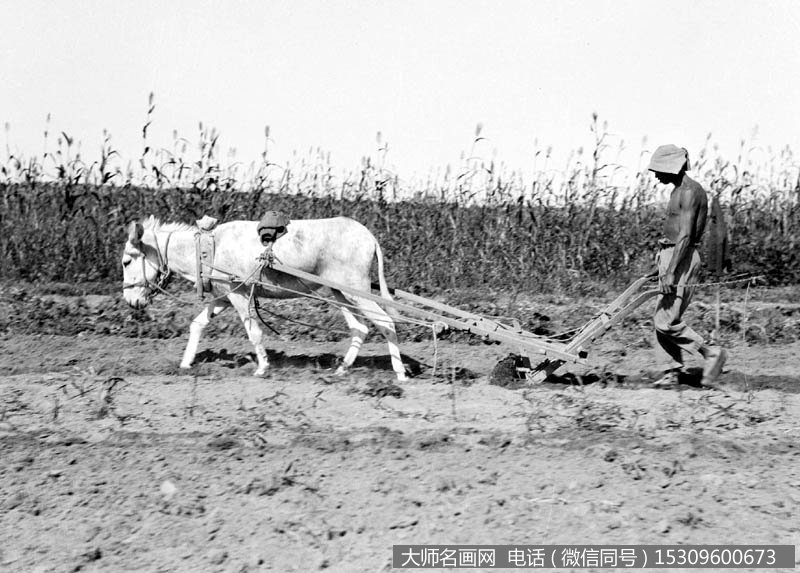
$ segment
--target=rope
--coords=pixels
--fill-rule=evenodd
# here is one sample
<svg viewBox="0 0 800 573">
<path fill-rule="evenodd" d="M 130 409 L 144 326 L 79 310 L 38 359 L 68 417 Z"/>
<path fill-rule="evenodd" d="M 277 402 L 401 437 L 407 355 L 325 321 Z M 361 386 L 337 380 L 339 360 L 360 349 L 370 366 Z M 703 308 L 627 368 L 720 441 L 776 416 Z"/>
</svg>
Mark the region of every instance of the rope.
<svg viewBox="0 0 800 573">
<path fill-rule="evenodd" d="M 231 283 L 240 283 L 226 293 L 213 298 L 207 304 L 226 298 L 230 293 L 235 292 L 245 285 L 250 284 L 248 306 L 252 304 L 258 320 L 278 336 L 281 334 L 261 315 L 261 308 L 256 295 L 256 287 L 276 287 L 291 294 L 343 308 L 348 308 L 353 315 L 363 320 L 369 320 L 357 304 L 343 302 L 314 294 L 315 289 L 299 277 L 293 277 L 309 291 L 303 292 L 284 286 L 272 285 L 260 280 L 252 280 L 256 274 L 261 275 L 265 267 L 271 268 L 273 260 L 279 260 L 269 249 L 259 257 L 261 263 L 242 280 L 236 275 L 206 261 L 200 263 L 213 270 L 228 276 L 226 277 L 207 277 L 211 280 L 224 281 Z M 414 325 L 431 329 L 434 351 L 432 372 L 434 377 L 438 366 L 438 329 L 441 322 L 416 319 L 398 314 L 393 317 L 395 323 Z M 755 284 L 756 279 L 763 278 L 763 274 L 746 277 L 700 283 L 690 283 L 672 286 L 699 288 L 715 286 L 717 287 L 747 282 L 747 291 L 745 295 L 745 315 L 743 319 L 743 336 L 747 336 L 745 328 L 747 301 L 751 285 Z M 265 308 L 271 316 L 309 328 L 347 335 L 344 331 L 312 324 L 290 318 Z M 563 342 L 567 336 L 581 331 L 586 324 L 548 337 L 542 337 L 549 342 Z M 181 302 L 180 298 L 164 290 L 160 275 L 156 282 L 151 283 L 157 290 Z M 159 272 L 166 264 L 166 257 L 162 256 L 160 246 L 156 237 L 156 247 L 159 258 Z M 168 266 L 163 282 L 170 276 Z M 164 249 L 169 249 L 169 235 Z"/>
<path fill-rule="evenodd" d="M 210 280 L 223 281 L 233 283 L 240 283 L 228 292 L 212 298 L 205 304 L 209 304 L 226 298 L 231 293 L 237 291 L 247 284 L 254 275 L 261 272 L 263 265 L 257 267 L 243 280 L 236 275 L 209 263 L 203 262 L 202 264 L 207 266 L 212 269 L 222 273 L 228 275 L 228 278 L 220 277 L 209 277 Z M 252 285 L 260 284 L 259 281 L 253 281 Z M 252 296 L 252 288 L 251 290 L 251 298 Z"/>
<path fill-rule="evenodd" d="M 280 333 L 261 314 L 262 307 L 258 304 L 258 297 L 254 295 L 256 286 L 273 286 L 259 280 L 251 280 L 256 275 L 261 273 L 265 267 L 274 260 L 281 262 L 271 251 L 261 256 L 261 264 L 256 267 L 243 279 L 232 273 L 208 261 L 201 261 L 201 265 L 225 275 L 227 277 L 207 277 L 212 281 L 222 281 L 239 284 L 226 293 L 213 297 L 203 303 L 207 305 L 224 299 L 231 293 L 237 291 L 247 284 L 251 285 L 248 303 L 253 305 L 256 316 L 263 325 L 280 337 Z M 167 264 L 167 253 L 172 232 L 167 235 L 167 239 L 163 255 L 156 235 L 155 241 L 158 260 L 158 275 L 156 281 L 149 281 L 145 279 L 140 283 L 122 286 L 136 286 L 140 284 L 167 296 L 183 305 L 187 302 L 182 298 L 169 292 L 163 287 L 171 276 L 171 272 Z M 303 292 L 283 286 L 278 287 L 285 291 L 303 297 L 340 307 L 347 307 L 353 315 L 363 320 L 371 320 L 360 311 L 360 307 L 355 304 L 338 301 L 312 294 L 314 288 L 310 286 L 302 278 L 294 277 L 311 292 Z M 338 329 L 333 329 L 296 320 L 267 309 L 262 309 L 270 314 L 283 320 L 307 327 L 346 335 L 350 333 Z M 432 328 L 435 336 L 436 324 L 406 317 L 395 318 L 395 323 L 403 323 Z M 151 262 L 144 256 L 142 263 Z"/>
<path fill-rule="evenodd" d="M 754 275 L 737 279 L 730 279 L 722 281 L 699 283 L 688 283 L 683 285 L 677 284 L 672 286 L 699 288 L 713 286 L 720 286 L 747 282 L 754 285 L 755 280 L 758 279 L 764 278 L 764 275 Z"/>
<path fill-rule="evenodd" d="M 339 307 L 347 307 L 353 315 L 364 320 L 370 320 L 367 316 L 357 310 L 361 308 L 355 304 L 332 300 L 328 298 L 281 286 L 280 289 L 296 295 Z M 258 302 L 258 298 L 255 294 L 255 286 L 273 286 L 259 280 L 255 280 L 251 282 L 250 300 L 260 321 L 277 335 L 281 334 L 267 322 L 260 313 L 262 309 Z M 299 321 L 264 308 L 266 312 L 280 319 L 310 328 L 346 335 L 351 333 L 338 329 L 330 328 Z M 270 252 L 270 256 L 266 257 L 262 256 L 262 263 L 243 280 L 241 284 L 246 284 L 256 273 L 260 274 L 269 261 L 274 259 L 281 262 L 274 253 Z M 212 269 L 228 275 L 230 281 L 238 281 L 236 275 L 209 263 L 202 263 Z M 429 323 L 408 319 L 401 321 L 427 327 Z M 302 278 L 294 277 L 313 293 L 314 288 L 310 286 Z M 209 277 L 213 280 L 226 280 L 219 277 Z M 223 298 L 228 295 L 223 295 L 217 298 Z"/>
<path fill-rule="evenodd" d="M 274 333 L 280 337 L 280 332 L 273 328 L 271 324 L 266 321 L 261 315 L 257 297 L 254 297 L 254 293 L 256 285 L 254 282 L 251 287 L 250 296 L 248 302 L 248 306 L 252 305 L 259 320 L 263 325 L 270 329 Z"/>
<path fill-rule="evenodd" d="M 243 279 L 232 273 L 212 263 L 202 260 L 201 265 L 228 276 L 226 277 L 207 277 L 213 281 L 222 281 L 239 284 L 228 292 L 212 298 L 204 304 L 214 303 L 227 297 L 231 292 L 235 292 L 248 283 L 251 287 L 249 298 L 255 309 L 258 319 L 268 328 L 279 335 L 278 331 L 273 328 L 260 314 L 261 308 L 257 302 L 258 298 L 255 294 L 255 286 L 274 286 L 259 280 L 251 280 L 256 274 L 260 274 L 271 260 L 281 261 L 271 252 L 260 257 L 262 262 Z M 363 320 L 372 320 L 362 312 L 357 304 L 347 303 L 313 294 L 314 288 L 298 276 L 294 278 L 311 292 L 303 292 L 284 286 L 277 287 L 294 295 L 340 307 L 344 307 L 351 311 L 353 315 Z M 405 316 L 398 316 L 393 319 L 395 323 L 435 329 L 438 323 L 434 321 L 426 321 Z M 349 334 L 340 330 L 317 326 L 290 318 L 264 308 L 270 315 L 304 326 L 344 334 Z M 177 296 L 170 293 L 157 284 L 150 283 L 160 292 L 182 303 L 186 302 Z"/>
<path fill-rule="evenodd" d="M 309 298 L 339 307 L 346 307 L 355 316 L 364 320 L 370 320 L 370 318 L 359 312 L 360 306 L 352 303 L 344 303 L 340 301 L 333 301 L 328 298 L 298 291 L 281 285 L 281 289 L 299 296 Z M 401 323 L 410 324 L 427 328 L 433 326 L 435 322 L 427 322 L 407 317 L 394 318 L 394 323 Z M 261 268 L 266 264 L 270 263 L 274 260 L 282 264 L 282 262 L 273 251 L 270 249 L 260 256 L 263 261 Z M 316 290 L 303 279 L 299 277 L 294 277 L 297 281 L 311 291 Z M 266 284 L 258 281 L 260 285 Z M 299 321 L 298 324 L 306 325 Z"/>
<path fill-rule="evenodd" d="M 748 282 L 747 289 L 745 296 L 745 311 L 746 313 L 747 298 L 751 285 L 754 284 L 755 280 L 764 277 L 764 275 L 754 275 L 740 278 L 734 278 L 722 281 L 699 283 L 688 283 L 684 285 L 672 285 L 676 286 L 698 288 L 714 286 L 721 286 L 729 284 L 735 284 L 744 282 Z M 548 342 L 564 342 L 569 340 L 568 335 L 574 335 L 583 329 L 587 325 L 583 325 L 544 337 Z M 597 313 L 591 320 L 597 319 L 603 313 Z"/>
<path fill-rule="evenodd" d="M 277 318 L 303 326 L 320 330 L 325 330 L 327 331 L 345 335 L 349 335 L 350 333 L 343 330 L 324 327 L 293 319 L 290 317 L 277 313 L 266 308 L 263 308 L 266 312 Z M 259 319 L 264 322 L 263 318 L 259 314 Z M 262 307 L 256 306 L 257 312 Z M 280 334 L 278 332 L 270 327 L 276 334 Z"/>
<path fill-rule="evenodd" d="M 156 283 L 151 283 L 147 286 L 154 288 L 159 291 L 159 292 L 168 296 L 179 302 L 184 303 L 182 299 L 166 290 L 160 285 Z"/>
<path fill-rule="evenodd" d="M 284 286 L 279 286 L 281 290 L 306 298 L 339 307 L 346 307 L 357 317 L 366 320 L 372 320 L 360 311 L 360 307 L 356 304 L 350 303 L 346 303 L 336 300 L 332 300 L 328 298 L 311 293 L 300 291 Z M 417 326 L 430 327 L 433 323 L 405 317 L 401 317 L 401 319 L 395 319 L 395 322 L 417 325 Z M 313 291 L 314 289 L 298 277 L 297 280 Z M 254 283 L 263 286 L 272 286 L 267 283 L 256 281 Z"/>
<path fill-rule="evenodd" d="M 307 327 L 336 333 L 346 335 L 350 334 L 342 330 L 328 328 L 293 319 L 293 318 L 280 314 L 266 308 L 262 309 L 274 316 L 283 320 Z M 261 322 L 276 334 L 280 336 L 280 333 L 267 322 L 261 315 L 262 308 L 258 301 L 258 297 L 254 295 L 256 286 L 259 282 L 257 281 L 252 284 L 250 298 L 251 304 L 253 304 L 257 316 Z"/>
<path fill-rule="evenodd" d="M 226 279 L 231 282 L 240 282 L 242 283 L 229 292 L 234 292 L 243 285 L 248 283 L 257 273 L 260 275 L 267 263 L 272 258 L 278 259 L 270 251 L 271 257 L 262 257 L 262 263 L 253 270 L 245 279 L 240 281 L 237 276 L 224 270 L 210 263 L 204 261 L 203 264 L 212 269 L 225 274 L 230 278 Z M 256 315 L 260 322 L 278 336 L 280 336 L 280 332 L 271 325 L 271 323 L 264 319 L 261 313 L 262 308 L 255 293 L 256 286 L 264 286 L 267 284 L 257 280 L 252 280 L 248 304 L 253 306 Z M 311 328 L 333 332 L 346 335 L 349 333 L 336 329 L 327 328 L 299 321 L 265 308 L 263 310 L 276 317 L 297 324 Z M 226 297 L 228 293 L 212 299 L 212 302 Z M 208 277 L 212 280 L 227 280 L 220 277 Z M 290 291 L 299 294 L 303 294 L 296 291 Z"/>
<path fill-rule="evenodd" d="M 275 329 L 261 315 L 259 311 L 263 310 L 278 318 L 304 326 L 308 327 L 347 335 L 348 333 L 338 329 L 333 329 L 299 321 L 261 307 L 257 302 L 258 298 L 255 294 L 255 286 L 273 286 L 260 280 L 251 280 L 256 275 L 263 271 L 266 261 L 259 265 L 243 279 L 232 273 L 216 265 L 203 261 L 201 264 L 228 277 L 208 277 L 213 281 L 222 281 L 234 283 L 240 283 L 228 292 L 210 299 L 204 304 L 209 304 L 226 298 L 230 292 L 235 292 L 245 285 L 250 283 L 250 300 L 254 307 L 258 318 L 263 324 L 277 335 L 281 334 Z M 311 292 L 303 292 L 282 285 L 280 289 L 296 295 L 339 307 L 346 307 L 357 317 L 363 320 L 371 320 L 360 311 L 360 307 L 355 304 L 332 300 L 328 298 L 316 295 Z M 425 327 L 431 327 L 434 323 L 414 319 L 407 317 L 401 317 L 401 319 L 395 319 L 395 323 L 402 323 Z M 149 283 L 160 292 L 181 303 L 186 303 L 183 299 L 165 290 L 159 284 Z M 296 277 L 298 281 L 312 291 L 315 290 L 301 279 Z"/>
<path fill-rule="evenodd" d="M 208 277 L 212 280 L 221 280 L 241 283 L 228 292 L 235 292 L 244 285 L 250 283 L 250 302 L 253 306 L 259 320 L 277 335 L 281 335 L 261 314 L 262 307 L 258 303 L 258 298 L 255 294 L 255 286 L 273 286 L 259 280 L 254 280 L 250 282 L 256 274 L 260 274 L 271 258 L 262 256 L 262 263 L 258 266 L 242 280 L 234 274 L 213 264 L 204 261 L 202 264 L 213 270 L 225 274 L 229 278 L 217 277 Z M 282 290 L 295 295 L 335 306 L 348 308 L 353 315 L 363 320 L 371 320 L 360 309 L 357 304 L 344 302 L 313 294 L 314 288 L 299 277 L 295 277 L 298 282 L 306 287 L 310 292 L 304 292 L 284 286 L 278 287 Z M 434 373 L 438 358 L 438 338 L 436 330 L 438 323 L 434 321 L 427 321 L 400 315 L 394 318 L 395 324 L 404 324 L 432 329 L 434 348 Z M 755 279 L 763 278 L 763 274 L 739 278 L 734 278 L 726 280 L 700 283 L 690 283 L 678 286 L 697 288 L 743 283 L 748 282 L 748 292 Z M 330 328 L 299 321 L 264 308 L 271 315 L 286 321 L 310 328 L 343 334 L 349 334 L 341 330 Z M 568 335 L 579 332 L 584 326 L 580 326 L 543 338 L 551 342 L 564 342 Z M 183 303 L 181 299 L 165 290 L 158 284 L 153 284 L 159 291 Z M 229 293 L 212 298 L 209 302 L 214 302 L 224 299 Z"/>
<path fill-rule="evenodd" d="M 432 372 L 432 376 L 435 378 L 438 361 L 438 344 L 437 331 L 436 324 L 431 323 L 431 327 L 433 344 L 434 348 L 433 363 Z"/>
</svg>

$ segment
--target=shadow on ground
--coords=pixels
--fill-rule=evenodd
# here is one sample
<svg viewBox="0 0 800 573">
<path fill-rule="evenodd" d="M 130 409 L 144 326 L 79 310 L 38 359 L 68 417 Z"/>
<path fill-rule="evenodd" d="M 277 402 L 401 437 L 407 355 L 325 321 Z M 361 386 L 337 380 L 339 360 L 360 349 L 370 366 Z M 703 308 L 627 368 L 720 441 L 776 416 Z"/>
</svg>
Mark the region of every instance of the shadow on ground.
<svg viewBox="0 0 800 573">
<path fill-rule="evenodd" d="M 282 351 L 269 351 L 268 357 L 271 368 L 291 368 L 324 370 L 335 369 L 341 364 L 342 356 L 338 354 L 325 352 L 317 354 L 289 354 Z M 233 353 L 224 348 L 220 350 L 206 349 L 196 355 L 195 364 L 215 364 L 224 368 L 240 368 L 256 362 L 255 355 L 251 352 L 243 352 Z M 391 356 L 387 355 L 359 356 L 351 367 L 392 372 Z M 410 376 L 418 376 L 429 369 L 428 365 L 405 355 L 403 361 Z"/>
<path fill-rule="evenodd" d="M 660 372 L 654 371 L 632 376 L 625 375 L 614 372 L 591 372 L 583 374 L 577 374 L 569 372 L 552 374 L 546 378 L 544 382 L 535 384 L 527 381 L 523 372 L 518 371 L 517 368 L 526 366 L 523 359 L 513 354 L 497 363 L 490 377 L 490 383 L 510 390 L 541 385 L 556 386 L 585 386 L 599 384 L 605 386 L 616 386 L 626 388 L 658 388 L 666 390 L 680 389 L 685 390 L 707 390 L 711 388 L 702 384 L 703 368 L 693 367 L 679 374 L 678 383 L 672 386 L 655 386 L 656 381 L 662 376 Z M 800 393 L 800 376 L 793 377 L 762 375 L 749 375 L 736 371 L 722 373 L 714 387 L 722 391 L 748 392 L 771 389 L 789 393 Z"/>
</svg>

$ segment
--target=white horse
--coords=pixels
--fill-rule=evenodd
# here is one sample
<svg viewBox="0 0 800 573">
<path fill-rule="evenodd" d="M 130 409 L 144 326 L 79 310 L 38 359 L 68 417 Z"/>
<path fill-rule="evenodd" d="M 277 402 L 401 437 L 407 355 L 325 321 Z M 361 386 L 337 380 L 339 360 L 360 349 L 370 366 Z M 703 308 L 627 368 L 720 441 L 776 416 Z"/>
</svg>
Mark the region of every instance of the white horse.
<svg viewBox="0 0 800 573">
<path fill-rule="evenodd" d="M 368 330 L 361 317 L 367 317 L 387 339 L 393 369 L 399 381 L 407 380 L 393 320 L 376 302 L 301 280 L 289 275 L 268 270 L 258 277 L 259 257 L 264 251 L 257 232 L 258 221 L 234 221 L 218 225 L 212 232 L 215 246 L 213 269 L 204 268 L 203 275 L 209 272 L 212 284 L 211 299 L 191 323 L 188 343 L 181 362 L 181 368 L 190 368 L 194 360 L 202 332 L 212 318 L 231 305 L 239 315 L 254 347 L 258 363 L 255 375 L 262 376 L 268 368 L 267 356 L 262 342 L 263 332 L 259 322 L 250 312 L 251 279 L 258 281 L 254 294 L 261 298 L 295 298 L 303 293 L 327 295 L 332 294 L 351 331 L 352 341 L 336 374 L 344 374 L 355 360 Z M 382 251 L 376 239 L 366 227 L 347 217 L 310 220 L 292 220 L 285 234 L 275 241 L 272 250 L 277 261 L 287 266 L 311 273 L 354 289 L 370 292 L 372 260 L 376 255 L 381 296 L 391 300 L 384 276 Z M 163 224 L 151 216 L 142 223 L 131 223 L 122 258 L 124 299 L 134 308 L 144 308 L 171 273 L 195 282 L 197 271 L 196 235 L 198 228 L 178 223 Z"/>
</svg>

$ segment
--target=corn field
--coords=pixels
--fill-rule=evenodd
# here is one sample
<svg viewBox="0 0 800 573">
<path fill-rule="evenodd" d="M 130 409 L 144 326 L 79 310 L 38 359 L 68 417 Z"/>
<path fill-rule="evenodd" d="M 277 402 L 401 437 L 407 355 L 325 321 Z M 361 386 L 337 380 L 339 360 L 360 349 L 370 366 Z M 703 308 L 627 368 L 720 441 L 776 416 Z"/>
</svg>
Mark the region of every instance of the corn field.
<svg viewBox="0 0 800 573">
<path fill-rule="evenodd" d="M 384 167 L 388 147 L 378 134 L 376 152 L 353 171 L 338 176 L 325 153 L 312 149 L 305 158 L 280 167 L 269 159 L 269 128 L 265 128 L 265 149 L 260 161 L 245 168 L 236 162 L 224 166 L 217 145 L 218 134 L 200 124 L 199 142 L 195 147 L 175 134 L 173 149 L 153 150 L 146 139 L 154 107 L 152 97 L 143 134 L 143 152 L 137 161 L 124 163 L 106 135 L 98 159 L 87 163 L 74 139 L 61 132 L 54 151 L 45 151 L 42 157 L 23 158 L 8 151 L 0 167 L 0 261 L 3 279 L 70 282 L 119 282 L 119 256 L 128 223 L 152 214 L 166 221 L 192 222 L 207 213 L 221 220 L 256 219 L 267 209 L 282 210 L 295 219 L 347 215 L 365 224 L 379 239 L 387 259 L 387 276 L 391 284 L 424 292 L 467 287 L 574 294 L 618 286 L 650 270 L 662 220 L 664 199 L 644 168 L 620 183 L 605 129 L 593 115 L 591 126 L 595 144 L 590 154 L 578 149 L 562 170 L 549 165 L 550 150 L 533 150 L 540 167 L 530 179 L 468 153 L 457 168 L 446 168 L 421 181 L 406 181 Z M 760 275 L 766 284 L 781 285 L 800 283 L 800 174 L 791 150 L 756 154 L 744 144 L 736 160 L 711 159 L 706 147 L 693 160 L 692 175 L 720 200 L 727 218 L 734 275 Z M 472 150 L 483 139 L 478 125 Z"/>
</svg>

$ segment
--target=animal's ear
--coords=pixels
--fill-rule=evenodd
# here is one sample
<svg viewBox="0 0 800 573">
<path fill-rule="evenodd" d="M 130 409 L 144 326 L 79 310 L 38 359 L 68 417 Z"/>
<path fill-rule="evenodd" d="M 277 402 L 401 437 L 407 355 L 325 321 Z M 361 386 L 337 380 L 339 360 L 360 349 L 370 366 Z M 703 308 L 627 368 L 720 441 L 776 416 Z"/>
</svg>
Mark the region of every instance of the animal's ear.
<svg viewBox="0 0 800 573">
<path fill-rule="evenodd" d="M 131 244 L 136 245 L 140 244 L 143 233 L 143 227 L 141 223 L 136 222 L 132 222 L 129 226 L 129 240 Z"/>
</svg>

